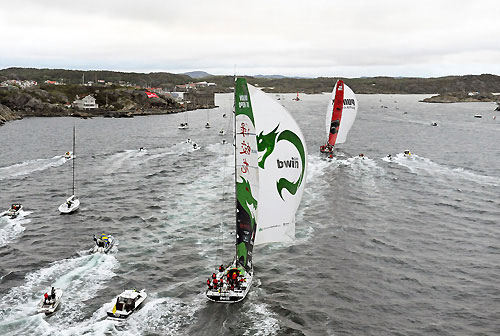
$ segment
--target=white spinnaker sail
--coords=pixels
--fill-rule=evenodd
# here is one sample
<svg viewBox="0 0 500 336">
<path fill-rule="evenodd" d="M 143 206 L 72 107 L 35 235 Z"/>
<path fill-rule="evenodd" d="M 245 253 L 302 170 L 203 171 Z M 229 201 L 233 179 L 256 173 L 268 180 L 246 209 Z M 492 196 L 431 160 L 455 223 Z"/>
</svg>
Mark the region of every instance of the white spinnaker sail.
<svg viewBox="0 0 500 336">
<path fill-rule="evenodd" d="M 248 85 L 251 97 L 259 151 L 259 199 L 257 221 L 257 229 L 255 244 L 261 244 L 271 242 L 288 242 L 295 240 L 295 214 L 300 203 L 304 189 L 307 164 L 307 151 L 304 137 L 296 122 L 285 108 L 270 96 L 255 87 Z"/>
<path fill-rule="evenodd" d="M 344 143 L 357 115 L 358 107 L 358 102 L 356 97 L 353 91 L 344 83 L 344 89 L 343 106 L 342 115 L 339 128 L 337 137 L 335 143 L 336 144 Z M 331 98 L 328 105 L 326 115 L 326 140 L 329 137 L 332 119 L 333 107 L 335 96 L 337 86 L 339 82 L 337 82 L 333 89 Z"/>
</svg>

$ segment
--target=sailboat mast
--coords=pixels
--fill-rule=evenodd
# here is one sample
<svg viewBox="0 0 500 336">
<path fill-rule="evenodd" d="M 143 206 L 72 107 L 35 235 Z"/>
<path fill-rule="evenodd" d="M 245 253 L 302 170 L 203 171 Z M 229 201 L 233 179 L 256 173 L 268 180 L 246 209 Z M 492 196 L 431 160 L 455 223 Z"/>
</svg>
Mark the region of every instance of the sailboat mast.
<svg viewBox="0 0 500 336">
<path fill-rule="evenodd" d="M 72 195 L 75 195 L 75 158 L 76 160 L 75 151 L 75 125 L 73 128 L 73 152 L 72 169 L 72 176 L 73 174 L 72 181 Z"/>
<path fill-rule="evenodd" d="M 233 101 L 233 114 L 234 130 L 233 134 L 234 162 L 234 182 L 235 194 L 234 192 L 235 198 L 235 216 L 236 232 L 237 234 L 238 220 L 238 216 L 237 218 L 238 210 L 237 187 L 237 155 L 236 132 L 237 132 L 236 125 L 236 93 L 237 95 L 236 86 L 236 76 L 233 76 L 233 82 L 235 86 Z M 239 255 L 238 254 L 238 237 L 236 233 L 235 247 L 236 251 L 235 256 Z"/>
</svg>

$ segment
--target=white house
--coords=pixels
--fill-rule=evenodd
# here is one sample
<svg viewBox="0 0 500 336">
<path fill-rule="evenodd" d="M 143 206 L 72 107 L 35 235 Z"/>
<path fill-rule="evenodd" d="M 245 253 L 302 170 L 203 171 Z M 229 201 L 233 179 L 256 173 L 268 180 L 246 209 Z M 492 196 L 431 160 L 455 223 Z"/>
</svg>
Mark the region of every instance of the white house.
<svg viewBox="0 0 500 336">
<path fill-rule="evenodd" d="M 96 99 L 90 95 L 88 95 L 80 100 L 78 96 L 77 95 L 76 100 L 72 103 L 73 107 L 80 109 L 97 109 L 99 105 L 95 103 Z"/>
</svg>

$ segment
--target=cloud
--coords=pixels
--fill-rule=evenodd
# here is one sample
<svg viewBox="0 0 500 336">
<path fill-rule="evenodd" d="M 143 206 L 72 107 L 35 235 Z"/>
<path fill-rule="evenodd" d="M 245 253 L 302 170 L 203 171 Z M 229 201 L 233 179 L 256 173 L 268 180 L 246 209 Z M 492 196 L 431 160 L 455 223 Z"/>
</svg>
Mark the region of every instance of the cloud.
<svg viewBox="0 0 500 336">
<path fill-rule="evenodd" d="M 235 65 L 253 75 L 267 70 L 288 75 L 334 75 L 338 72 L 348 73 L 352 76 L 362 76 L 368 73 L 398 76 L 400 71 L 414 71 L 413 75 L 426 76 L 438 73 L 441 66 L 443 72 L 463 68 L 461 72 L 491 69 L 493 73 L 499 68 L 500 36 L 500 22 L 497 18 L 500 6 L 496 1 L 480 0 L 459 4 L 451 0 L 423 0 L 416 2 L 393 0 L 366 1 L 354 0 L 347 2 L 320 0 L 298 1 L 294 0 L 258 1 L 242 3 L 231 1 L 162 1 L 143 3 L 132 1 L 100 1 L 90 0 L 84 3 L 58 0 L 19 0 L 0 4 L 0 36 L 4 50 L 0 59 L 0 67 L 20 66 L 147 71 L 215 70 L 219 73 L 231 74 Z"/>
</svg>

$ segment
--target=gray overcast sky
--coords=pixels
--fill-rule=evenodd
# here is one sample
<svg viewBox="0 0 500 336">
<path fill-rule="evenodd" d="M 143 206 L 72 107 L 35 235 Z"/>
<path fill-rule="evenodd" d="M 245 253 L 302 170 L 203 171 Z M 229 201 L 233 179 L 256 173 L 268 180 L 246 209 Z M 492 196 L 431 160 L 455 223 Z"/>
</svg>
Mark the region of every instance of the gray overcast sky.
<svg viewBox="0 0 500 336">
<path fill-rule="evenodd" d="M 338 76 L 353 77 L 382 75 L 431 77 L 455 74 L 500 74 L 500 0 L 472 0 L 468 1 L 446 0 L 299 0 L 256 0 L 242 1 L 230 0 L 138 1 L 116 0 L 18 0 L 12 1 L 0 0 L 0 68 L 17 66 L 26 67 L 80 69 L 95 69 L 140 72 L 180 72 L 202 70 L 215 74 L 279 74 L 291 76 Z"/>
</svg>

